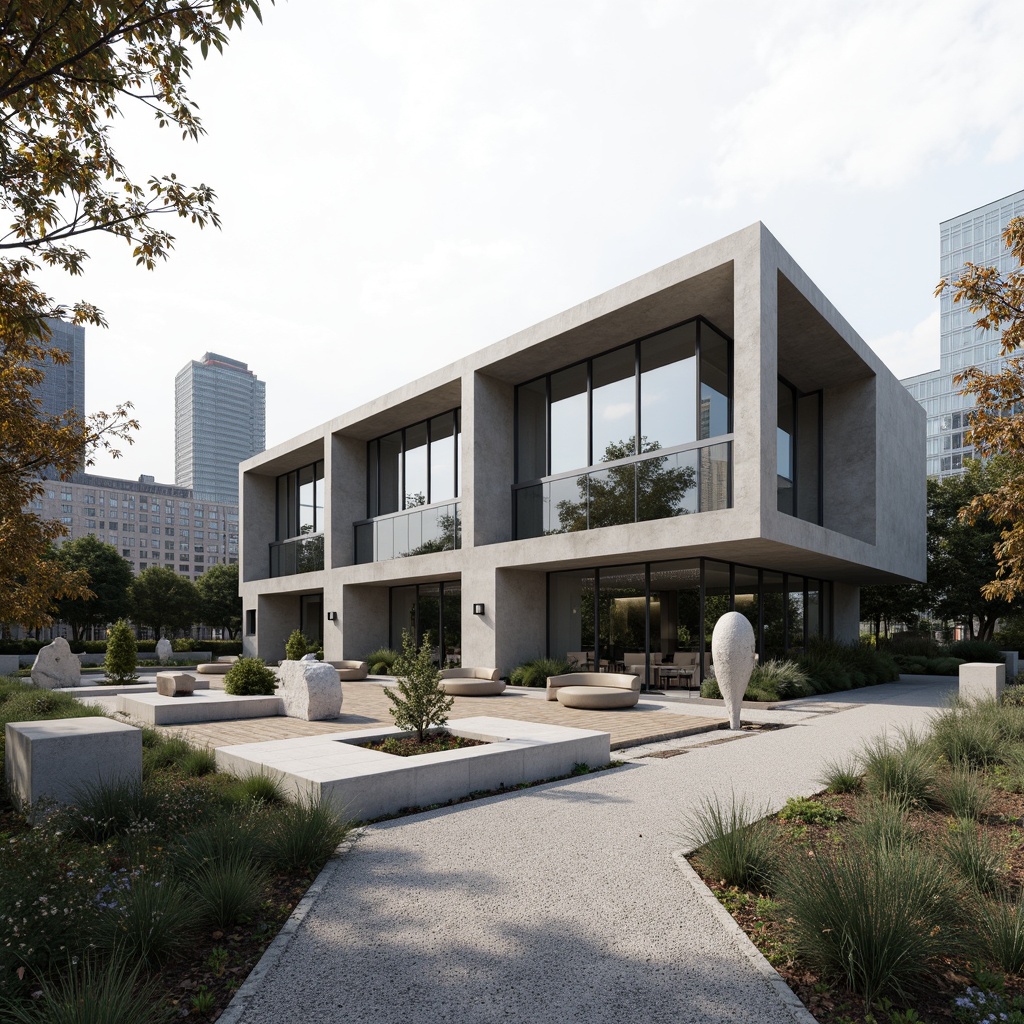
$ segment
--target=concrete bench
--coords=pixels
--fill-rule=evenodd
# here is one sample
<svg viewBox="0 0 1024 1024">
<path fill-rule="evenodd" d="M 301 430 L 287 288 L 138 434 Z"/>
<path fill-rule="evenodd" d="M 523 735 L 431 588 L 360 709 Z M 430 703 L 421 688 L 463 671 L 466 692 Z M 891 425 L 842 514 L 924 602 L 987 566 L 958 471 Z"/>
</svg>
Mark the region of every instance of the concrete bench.
<svg viewBox="0 0 1024 1024">
<path fill-rule="evenodd" d="M 157 694 L 167 697 L 184 696 L 191 696 L 196 689 L 209 689 L 209 680 L 198 680 L 194 675 L 188 673 L 166 672 L 158 672 L 156 676 Z"/>
<path fill-rule="evenodd" d="M 459 667 L 440 670 L 441 679 L 440 686 L 447 695 L 480 696 L 497 695 L 503 692 L 506 684 L 499 677 L 499 669 L 489 667 Z"/>
<path fill-rule="evenodd" d="M 196 671 L 201 674 L 209 675 L 214 674 L 226 674 L 237 660 L 237 656 L 225 656 L 216 658 L 212 662 L 198 665 Z"/>
<path fill-rule="evenodd" d="M 631 707 L 639 702 L 640 676 L 631 674 L 603 673 L 570 673 L 564 675 L 548 677 L 546 692 L 548 701 L 557 699 L 563 706 L 581 709 L 605 709 Z"/>
<path fill-rule="evenodd" d="M 328 664 L 335 668 L 338 674 L 339 681 L 355 681 L 367 679 L 368 673 L 368 665 L 365 661 L 349 660 L 341 660 L 337 661 L 329 661 Z"/>
<path fill-rule="evenodd" d="M 101 716 L 69 719 L 8 723 L 5 730 L 5 772 L 9 793 L 16 804 L 28 808 L 43 798 L 65 805 L 74 802 L 77 792 L 86 787 L 121 782 L 142 784 L 142 734 L 140 729 Z"/>
</svg>

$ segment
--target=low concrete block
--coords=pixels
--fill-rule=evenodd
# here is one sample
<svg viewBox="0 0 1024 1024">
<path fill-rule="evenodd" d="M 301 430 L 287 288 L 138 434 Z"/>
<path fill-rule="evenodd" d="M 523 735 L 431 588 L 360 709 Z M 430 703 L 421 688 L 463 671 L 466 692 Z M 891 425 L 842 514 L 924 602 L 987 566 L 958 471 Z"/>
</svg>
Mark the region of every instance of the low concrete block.
<svg viewBox="0 0 1024 1024">
<path fill-rule="evenodd" d="M 20 667 L 20 660 L 18 655 L 0 655 L 0 676 L 14 675 Z"/>
<path fill-rule="evenodd" d="M 158 672 L 156 676 L 156 688 L 159 695 L 167 697 L 184 696 L 191 696 L 196 688 L 197 680 L 193 675 L 186 673 Z M 208 682 L 204 688 L 209 689 Z"/>
<path fill-rule="evenodd" d="M 959 696 L 965 700 L 1000 700 L 1004 689 L 1006 674 L 1006 666 L 1002 664 L 986 663 L 964 663 L 959 668 Z"/>
<path fill-rule="evenodd" d="M 29 808 L 43 798 L 64 805 L 73 803 L 77 792 L 87 786 L 124 781 L 142 783 L 142 735 L 140 729 L 102 717 L 90 717 L 49 721 L 10 723 L 6 724 L 5 773 L 9 791 L 16 803 Z"/>
<path fill-rule="evenodd" d="M 1018 672 L 1018 653 L 1015 649 L 1011 651 L 1003 651 L 999 652 L 1005 657 L 1006 679 L 1007 682 L 1016 679 Z"/>
<path fill-rule="evenodd" d="M 62 637 L 58 637 L 46 646 L 40 649 L 32 666 L 31 679 L 36 686 L 48 689 L 77 686 L 80 682 L 81 664 L 77 656 L 72 653 L 68 641 Z"/>
<path fill-rule="evenodd" d="M 271 717 L 282 714 L 282 700 L 276 696 L 233 696 L 217 690 L 201 689 L 197 687 L 190 700 L 164 696 L 158 693 L 142 693 L 119 696 L 117 710 L 137 721 L 151 725 L 174 725 L 248 718 Z"/>
</svg>

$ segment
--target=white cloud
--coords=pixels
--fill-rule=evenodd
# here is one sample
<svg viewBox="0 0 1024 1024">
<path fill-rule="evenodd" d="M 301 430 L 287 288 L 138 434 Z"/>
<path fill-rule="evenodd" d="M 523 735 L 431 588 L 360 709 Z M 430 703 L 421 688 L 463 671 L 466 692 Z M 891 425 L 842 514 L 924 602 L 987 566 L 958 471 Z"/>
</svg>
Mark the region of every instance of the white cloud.
<svg viewBox="0 0 1024 1024">
<path fill-rule="evenodd" d="M 902 379 L 939 368 L 939 342 L 940 328 L 938 311 L 934 311 L 916 325 L 908 329 L 900 329 L 868 342 L 897 378 Z"/>
</svg>

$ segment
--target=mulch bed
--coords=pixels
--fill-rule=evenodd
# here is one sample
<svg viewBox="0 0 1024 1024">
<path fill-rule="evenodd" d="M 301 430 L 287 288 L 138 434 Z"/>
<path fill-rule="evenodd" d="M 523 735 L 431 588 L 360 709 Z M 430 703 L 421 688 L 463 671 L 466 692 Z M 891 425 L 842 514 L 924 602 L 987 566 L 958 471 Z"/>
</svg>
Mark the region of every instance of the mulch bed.
<svg viewBox="0 0 1024 1024">
<path fill-rule="evenodd" d="M 821 1024 L 884 1024 L 888 1015 L 876 1005 L 869 1014 L 862 1000 L 793 960 L 787 947 L 786 925 L 778 904 L 764 894 L 730 887 L 717 880 L 705 876 L 698 853 L 690 858 L 693 866 L 752 941 Z M 978 824 L 1005 860 L 1005 884 L 1010 891 L 1020 891 L 1024 883 L 1024 795 L 993 790 L 989 811 Z M 857 796 L 820 793 L 812 798 L 841 811 L 845 818 L 835 825 L 816 825 L 771 818 L 785 856 L 813 856 L 815 850 L 839 843 L 855 812 Z M 970 963 L 950 958 L 935 985 L 919 995 L 911 1005 L 891 1009 L 913 1009 L 924 1024 L 946 1024 L 954 1020 L 952 1003 L 974 981 Z M 923 809 L 912 811 L 909 822 L 927 846 L 936 850 L 949 833 L 952 817 L 941 811 Z M 1024 978 L 1006 978 L 1006 995 L 1024 995 Z"/>
<path fill-rule="evenodd" d="M 403 738 L 389 737 L 379 742 L 369 742 L 360 745 L 368 749 L 399 756 L 413 756 L 430 753 L 453 750 L 485 745 L 487 741 L 474 740 L 456 736 L 446 732 L 439 732 L 428 735 L 422 743 L 415 737 L 407 737 Z"/>
</svg>

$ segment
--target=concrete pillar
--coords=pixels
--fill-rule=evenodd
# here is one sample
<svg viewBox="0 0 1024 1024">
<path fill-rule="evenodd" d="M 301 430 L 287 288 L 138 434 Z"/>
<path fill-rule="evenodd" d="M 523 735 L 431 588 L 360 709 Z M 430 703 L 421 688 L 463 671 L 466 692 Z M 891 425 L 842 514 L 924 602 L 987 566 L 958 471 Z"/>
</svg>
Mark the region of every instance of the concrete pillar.
<svg viewBox="0 0 1024 1024">
<path fill-rule="evenodd" d="M 380 647 L 389 645 L 389 592 L 387 586 L 349 585 L 342 588 L 339 616 L 339 622 L 327 624 L 337 628 L 337 632 L 343 639 L 343 650 L 338 659 L 364 659 L 368 653 Z"/>
<path fill-rule="evenodd" d="M 262 658 L 270 665 L 285 658 L 285 644 L 292 631 L 300 627 L 300 599 L 298 594 L 270 594 L 259 596 L 257 610 L 257 632 L 255 638 L 247 638 L 254 641 L 255 654 Z"/>
<path fill-rule="evenodd" d="M 846 642 L 859 642 L 860 611 L 859 600 L 860 590 L 859 586 L 836 582 L 833 586 L 833 609 L 834 639 Z"/>
<path fill-rule="evenodd" d="M 339 435 L 331 435 L 328 446 L 329 456 L 325 461 L 325 482 L 327 530 L 325 549 L 328 568 L 354 565 L 354 523 L 367 517 L 367 478 L 366 441 Z"/>
<path fill-rule="evenodd" d="M 514 386 L 480 373 L 470 373 L 463 381 L 462 429 L 463 475 L 462 515 L 463 519 L 463 544 L 468 547 L 512 540 L 511 489 L 514 471 Z"/>
<path fill-rule="evenodd" d="M 505 677 L 521 663 L 544 656 L 546 640 L 546 579 L 545 572 L 489 568 L 465 571 L 462 577 L 462 665 L 467 666 L 496 666 Z M 473 603 L 484 603 L 484 616 L 473 615 Z"/>
<path fill-rule="evenodd" d="M 276 540 L 276 478 L 249 472 L 242 475 L 241 508 L 239 539 L 239 555 L 240 579 L 244 581 L 267 579 L 270 575 L 270 544 Z"/>
</svg>

